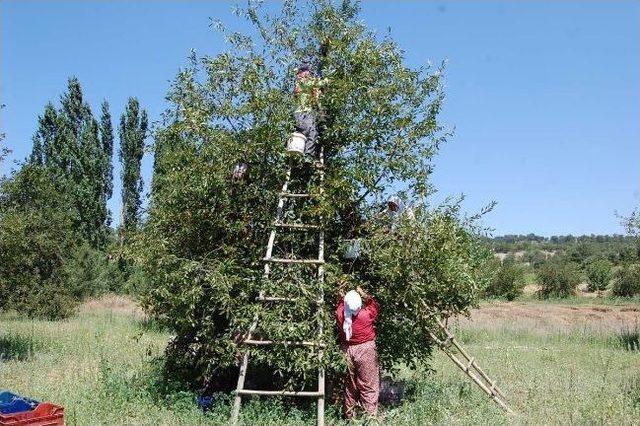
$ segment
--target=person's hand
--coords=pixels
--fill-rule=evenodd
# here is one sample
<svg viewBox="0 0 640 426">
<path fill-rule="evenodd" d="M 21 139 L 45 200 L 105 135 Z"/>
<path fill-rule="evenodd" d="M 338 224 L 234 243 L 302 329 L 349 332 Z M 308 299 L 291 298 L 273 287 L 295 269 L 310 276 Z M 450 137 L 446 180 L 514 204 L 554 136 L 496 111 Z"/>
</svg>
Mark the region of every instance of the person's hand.
<svg viewBox="0 0 640 426">
<path fill-rule="evenodd" d="M 340 297 L 344 297 L 346 292 L 346 288 L 347 284 L 348 284 L 346 280 L 341 279 L 338 281 L 337 292 Z"/>
<path fill-rule="evenodd" d="M 369 297 L 367 293 L 360 287 L 359 286 L 356 288 L 356 292 L 360 295 L 363 300 L 367 299 Z"/>
</svg>

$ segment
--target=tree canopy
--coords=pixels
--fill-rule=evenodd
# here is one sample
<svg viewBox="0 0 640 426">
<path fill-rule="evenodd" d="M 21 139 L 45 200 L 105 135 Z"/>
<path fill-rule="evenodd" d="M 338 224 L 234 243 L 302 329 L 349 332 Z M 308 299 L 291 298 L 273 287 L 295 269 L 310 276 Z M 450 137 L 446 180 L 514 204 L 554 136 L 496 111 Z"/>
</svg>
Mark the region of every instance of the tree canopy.
<svg viewBox="0 0 640 426">
<path fill-rule="evenodd" d="M 285 268 L 274 270 L 269 280 L 263 279 L 260 264 L 287 165 L 284 145 L 293 129 L 293 69 L 309 57 L 317 73 L 328 79 L 321 98 L 320 143 L 324 148 L 327 169 L 322 195 L 314 178 L 308 184 L 317 201 L 299 200 L 292 206 L 305 220 L 323 224 L 327 235 L 327 303 L 320 308 L 324 324 L 332 324 L 337 282 L 344 279 L 369 291 L 381 302 L 379 350 L 384 367 L 427 360 L 430 353 L 425 306 L 450 313 L 466 312 L 485 283 L 484 265 L 489 253 L 482 247 L 473 218 L 463 220 L 457 204 L 430 207 L 432 159 L 448 135 L 437 119 L 444 98 L 440 68 L 406 66 L 402 51 L 389 35 L 377 36 L 358 19 L 358 4 L 348 1 L 299 3 L 287 0 L 277 14 L 270 14 L 254 2 L 236 12 L 254 25 L 248 34 L 229 32 L 216 22 L 230 46 L 216 57 L 191 55 L 189 66 L 177 75 L 166 98 L 172 103 L 154 137 L 154 173 L 148 219 L 130 253 L 150 279 L 143 301 L 148 311 L 176 332 L 167 352 L 172 374 L 181 373 L 198 386 L 237 366 L 239 337 L 247 330 L 255 312 L 263 312 L 258 333 L 273 339 L 314 339 L 317 326 L 317 283 L 307 268 Z M 284 375 L 296 373 L 305 377 L 319 366 L 317 356 L 307 348 L 280 347 L 255 353 L 253 359 Z M 392 225 L 388 216 L 379 214 L 382 201 L 399 188 L 405 201 L 415 207 L 416 218 L 401 217 Z M 298 257 L 311 257 L 318 244 L 313 234 L 279 238 L 275 251 L 284 254 L 296 247 Z M 294 305 L 275 307 L 267 313 L 255 299 L 260 290 L 301 296 Z M 323 339 L 328 348 L 322 363 L 332 371 L 343 368 L 332 326 Z M 346 262 L 340 255 L 344 238 L 360 237 L 366 248 L 358 262 Z M 231 180 L 232 169 L 240 162 L 248 165 L 247 178 L 241 182 Z M 305 189 L 305 178 L 292 182 L 291 190 Z M 293 210 L 284 213 L 295 221 Z"/>
<path fill-rule="evenodd" d="M 74 229 L 95 248 L 104 245 L 106 238 L 106 228 L 109 217 L 107 201 L 111 193 L 112 134 L 108 104 L 103 104 L 101 124 L 94 118 L 90 106 L 84 99 L 81 85 L 76 77 L 68 79 L 67 91 L 60 98 L 61 107 L 57 110 L 51 102 L 46 105 L 43 115 L 38 118 L 38 129 L 33 138 L 33 145 L 29 163 L 46 167 L 57 187 L 70 192 L 73 207 L 77 214 L 74 220 Z"/>
<path fill-rule="evenodd" d="M 134 98 L 129 98 L 126 108 L 120 119 L 119 133 L 120 139 L 120 161 L 122 165 L 122 227 L 126 230 L 135 229 L 138 224 L 140 212 L 143 183 L 141 172 L 141 163 L 144 152 L 144 143 L 148 126 L 148 120 L 146 111 L 140 108 L 138 100 Z"/>
</svg>

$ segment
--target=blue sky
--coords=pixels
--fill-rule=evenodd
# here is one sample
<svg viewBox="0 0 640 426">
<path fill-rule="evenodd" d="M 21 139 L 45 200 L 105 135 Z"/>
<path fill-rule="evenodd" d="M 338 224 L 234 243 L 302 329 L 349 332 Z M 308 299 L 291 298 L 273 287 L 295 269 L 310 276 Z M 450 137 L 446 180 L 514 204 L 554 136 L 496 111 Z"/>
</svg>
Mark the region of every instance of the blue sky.
<svg viewBox="0 0 640 426">
<path fill-rule="evenodd" d="M 448 59 L 446 74 L 446 102 L 441 121 L 455 129 L 455 135 L 438 156 L 433 181 L 438 191 L 434 201 L 465 193 L 464 209 L 471 214 L 494 199 L 499 204 L 483 221 L 495 230 L 494 235 L 509 233 L 566 234 L 623 233 L 614 212 L 628 213 L 640 203 L 640 1 L 423 2 L 396 2 L 364 1 L 362 17 L 369 26 L 383 33 L 389 26 L 412 66 Z M 222 40 L 209 26 L 209 16 L 238 24 L 231 12 L 234 3 L 195 1 L 0 1 L 0 101 L 5 104 L 0 123 L 14 161 L 28 155 L 38 116 L 49 99 L 57 102 L 69 76 L 77 75 L 95 112 L 102 100 L 109 100 L 115 126 L 128 96 L 137 96 L 155 121 L 166 105 L 164 98 L 169 84 L 193 48 L 200 54 L 214 54 L 222 48 Z M 113 212 L 119 212 L 119 179 L 116 179 L 116 194 L 108 204 Z M 148 181 L 150 158 L 145 159 L 143 172 Z"/>
</svg>

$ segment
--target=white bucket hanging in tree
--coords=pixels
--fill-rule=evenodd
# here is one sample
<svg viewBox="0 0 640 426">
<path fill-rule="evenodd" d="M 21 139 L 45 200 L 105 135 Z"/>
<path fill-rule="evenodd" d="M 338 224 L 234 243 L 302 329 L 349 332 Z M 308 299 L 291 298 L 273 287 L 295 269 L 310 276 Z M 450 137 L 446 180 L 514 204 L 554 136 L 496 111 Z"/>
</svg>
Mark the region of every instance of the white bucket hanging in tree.
<svg viewBox="0 0 640 426">
<path fill-rule="evenodd" d="M 306 138 L 304 134 L 297 132 L 293 132 L 288 142 L 287 147 L 287 152 L 291 154 L 298 155 L 304 155 L 304 153 Z"/>
<path fill-rule="evenodd" d="M 349 260 L 354 260 L 360 257 L 361 251 L 361 239 L 351 239 L 345 241 L 343 252 L 343 258 Z"/>
</svg>

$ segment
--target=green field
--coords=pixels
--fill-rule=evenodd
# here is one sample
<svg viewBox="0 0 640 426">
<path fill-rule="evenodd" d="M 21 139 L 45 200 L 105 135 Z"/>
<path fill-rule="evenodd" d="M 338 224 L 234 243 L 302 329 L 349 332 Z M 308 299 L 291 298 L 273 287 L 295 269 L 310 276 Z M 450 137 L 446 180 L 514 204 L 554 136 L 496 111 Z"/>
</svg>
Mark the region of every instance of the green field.
<svg viewBox="0 0 640 426">
<path fill-rule="evenodd" d="M 592 299 L 574 299 L 567 303 L 544 303 L 533 300 L 512 303 L 500 302 L 487 303 L 474 313 L 472 321 L 465 320 L 453 325 L 460 338 L 489 374 L 501 385 L 517 415 L 509 418 L 492 403 L 441 353 L 437 353 L 433 362 L 434 373 L 403 370 L 402 377 L 406 382 L 406 396 L 402 406 L 384 409 L 384 424 L 402 425 L 437 424 L 640 424 L 640 351 L 626 350 L 622 341 L 637 339 L 640 317 L 640 302 L 601 303 Z M 69 425 L 206 425 L 226 424 L 230 403 L 221 403 L 212 413 L 202 414 L 194 404 L 194 395 L 184 392 L 161 393 L 157 384 L 157 359 L 169 337 L 169 333 L 150 328 L 136 308 L 125 300 L 113 297 L 83 307 L 79 315 L 64 322 L 31 321 L 5 315 L 0 318 L 0 388 L 65 405 Z M 287 409 L 275 400 L 244 404 L 243 412 L 245 425 L 314 424 L 314 410 Z M 333 408 L 328 414 L 328 424 L 342 424 Z"/>
</svg>

